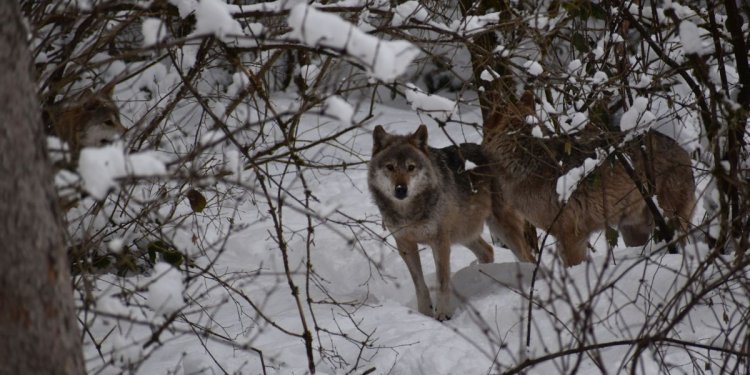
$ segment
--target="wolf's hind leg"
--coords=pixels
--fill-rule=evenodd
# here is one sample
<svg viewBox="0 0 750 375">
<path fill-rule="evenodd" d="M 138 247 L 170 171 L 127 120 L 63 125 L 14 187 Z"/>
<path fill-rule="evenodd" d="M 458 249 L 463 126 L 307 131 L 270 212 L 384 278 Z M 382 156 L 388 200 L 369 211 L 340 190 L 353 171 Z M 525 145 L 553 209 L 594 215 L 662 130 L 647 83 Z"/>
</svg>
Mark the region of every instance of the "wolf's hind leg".
<svg viewBox="0 0 750 375">
<path fill-rule="evenodd" d="M 568 267 L 580 264 L 587 259 L 587 244 L 588 234 L 584 235 L 567 234 L 563 233 L 557 237 L 558 242 L 557 246 L 557 250 L 562 259 L 565 266 Z"/>
<path fill-rule="evenodd" d="M 411 241 L 401 240 L 397 238 L 396 241 L 399 253 L 406 264 L 414 284 L 417 298 L 418 311 L 423 314 L 428 316 L 432 316 L 432 305 L 430 295 L 424 279 L 421 263 L 418 251 L 418 247 L 416 243 Z"/>
<path fill-rule="evenodd" d="M 519 261 L 526 262 L 534 262 L 535 259 L 527 242 L 524 236 L 524 226 L 525 222 L 518 212 L 513 209 L 509 206 L 498 200 L 503 199 L 497 194 L 493 194 L 492 213 L 488 219 L 487 223 L 493 236 L 501 241 L 504 245 L 509 247 Z"/>
<path fill-rule="evenodd" d="M 674 196 L 667 196 L 663 195 L 658 197 L 661 206 L 665 213 L 665 217 L 668 221 L 669 225 L 678 230 L 684 235 L 689 234 L 691 229 L 691 220 L 695 205 L 694 190 L 691 184 L 691 189 L 686 189 L 683 191 L 674 192 Z M 684 247 L 686 236 L 680 239 L 680 245 Z"/>
<path fill-rule="evenodd" d="M 641 225 L 623 225 L 619 227 L 619 232 L 621 233 L 624 242 L 626 246 L 631 247 L 642 246 L 646 244 L 649 240 L 653 231 L 653 226 Z"/>
<path fill-rule="evenodd" d="M 492 263 L 494 260 L 494 252 L 492 246 L 485 241 L 481 238 L 478 238 L 473 241 L 466 244 L 465 246 L 471 250 L 476 256 L 478 261 L 481 263 Z"/>
</svg>

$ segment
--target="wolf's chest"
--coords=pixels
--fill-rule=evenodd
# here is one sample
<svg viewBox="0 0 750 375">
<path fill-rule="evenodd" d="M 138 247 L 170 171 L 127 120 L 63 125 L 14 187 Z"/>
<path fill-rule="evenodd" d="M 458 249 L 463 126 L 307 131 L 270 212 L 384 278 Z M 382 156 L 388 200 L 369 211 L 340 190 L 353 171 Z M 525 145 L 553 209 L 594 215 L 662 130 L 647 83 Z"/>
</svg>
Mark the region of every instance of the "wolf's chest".
<svg viewBox="0 0 750 375">
<path fill-rule="evenodd" d="M 439 222 L 436 220 L 431 220 L 429 219 L 416 221 L 405 220 L 391 221 L 384 217 L 384 222 L 387 229 L 397 237 L 408 238 L 419 243 L 426 243 L 437 236 L 439 229 Z"/>
</svg>

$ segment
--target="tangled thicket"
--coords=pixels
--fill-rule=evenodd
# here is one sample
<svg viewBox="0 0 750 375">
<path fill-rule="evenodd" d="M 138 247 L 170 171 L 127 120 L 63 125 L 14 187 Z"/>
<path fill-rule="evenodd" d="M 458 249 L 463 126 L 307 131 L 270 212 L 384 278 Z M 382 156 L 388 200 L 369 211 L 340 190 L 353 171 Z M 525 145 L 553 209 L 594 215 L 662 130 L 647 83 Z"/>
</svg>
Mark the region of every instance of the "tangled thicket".
<svg viewBox="0 0 750 375">
<path fill-rule="evenodd" d="M 470 337 L 492 363 L 490 373 L 518 373 L 543 365 L 568 374 L 591 366 L 598 371 L 734 373 L 747 368 L 750 345 L 747 258 L 750 237 L 747 130 L 750 96 L 748 4 L 737 0 L 688 2 L 548 0 L 530 1 L 323 1 L 304 8 L 303 18 L 318 10 L 357 27 L 324 32 L 329 25 L 307 24 L 290 16 L 297 2 L 280 0 L 271 2 L 204 0 L 22 0 L 28 23 L 41 103 L 48 110 L 73 102 L 83 95 L 112 96 L 127 132 L 93 159 L 120 160 L 122 171 L 95 177 L 110 179 L 102 197 L 91 194 L 92 183 L 77 163 L 93 156 L 53 149 L 61 143 L 50 141 L 52 158 L 62 162 L 55 181 L 66 208 L 67 241 L 90 372 L 137 372 L 145 361 L 189 336 L 199 341 L 212 360 L 198 363 L 186 356 L 173 360 L 171 370 L 264 373 L 299 368 L 310 372 L 389 373 L 377 359 L 400 349 L 357 313 L 373 306 L 366 283 L 354 286 L 354 297 L 329 281 L 330 267 L 315 260 L 329 243 L 320 233 L 338 238 L 370 274 L 366 280 L 383 279 L 383 260 L 372 255 L 384 235 L 377 218 L 319 198 L 315 189 L 328 180 L 363 174 L 368 157 L 368 130 L 384 107 L 408 100 L 423 119 L 454 135 L 481 131 L 482 121 L 469 112 L 480 107 L 485 120 L 500 103 L 513 102 L 523 90 L 535 93 L 538 111 L 530 123 L 540 137 L 561 139 L 573 145 L 584 138 L 657 129 L 672 136 L 691 153 L 701 194 L 686 256 L 665 265 L 651 256 L 623 264 L 592 264 L 574 270 L 536 273 L 534 297 L 520 296 L 516 320 L 526 334 L 522 343 L 505 341 L 504 331 L 479 316 L 473 323 L 484 337 Z M 267 256 L 223 259 L 234 235 L 251 229 Z M 269 332 L 288 336 L 289 343 L 303 353 L 307 363 L 285 363 L 263 345 Z M 277 289 L 291 295 L 294 317 L 275 311 L 269 297 Z M 211 356 L 217 345 L 247 354 L 235 364 Z M 624 348 L 623 363 L 608 363 L 607 349 Z M 229 306 L 239 328 L 214 317 Z M 360 51 L 369 34 L 380 39 L 374 51 Z M 621 319 L 631 309 L 642 315 L 636 327 Z M 437 100 L 430 93 L 453 99 L 447 107 L 429 108 Z M 164 168 L 144 168 L 143 159 Z M 658 254 L 663 242 L 646 250 Z M 239 261 L 236 268 L 216 266 Z"/>
</svg>

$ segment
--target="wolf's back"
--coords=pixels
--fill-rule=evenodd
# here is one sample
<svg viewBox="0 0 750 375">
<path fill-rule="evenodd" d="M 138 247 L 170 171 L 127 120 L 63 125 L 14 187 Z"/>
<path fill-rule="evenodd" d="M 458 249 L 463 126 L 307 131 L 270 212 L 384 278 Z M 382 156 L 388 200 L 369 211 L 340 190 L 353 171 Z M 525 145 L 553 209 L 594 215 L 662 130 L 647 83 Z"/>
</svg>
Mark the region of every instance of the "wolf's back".
<svg viewBox="0 0 750 375">
<path fill-rule="evenodd" d="M 455 184 L 459 193 L 472 194 L 476 192 L 478 188 L 488 186 L 491 180 L 490 175 L 484 171 L 488 164 L 488 160 L 482 151 L 480 145 L 472 143 L 463 143 L 459 145 L 454 145 L 438 149 L 434 148 L 430 148 L 431 160 L 437 165 L 440 175 L 446 184 Z M 476 169 L 466 170 L 466 164 L 467 160 L 477 166 Z"/>
</svg>

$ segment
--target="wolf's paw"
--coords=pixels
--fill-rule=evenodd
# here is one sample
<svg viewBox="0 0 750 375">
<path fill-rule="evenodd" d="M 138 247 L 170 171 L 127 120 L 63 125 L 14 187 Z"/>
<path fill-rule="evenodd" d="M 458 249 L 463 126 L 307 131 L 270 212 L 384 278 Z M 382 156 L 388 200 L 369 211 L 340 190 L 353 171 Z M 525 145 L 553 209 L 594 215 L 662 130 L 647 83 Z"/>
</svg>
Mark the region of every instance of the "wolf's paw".
<svg viewBox="0 0 750 375">
<path fill-rule="evenodd" d="M 442 322 L 442 321 L 446 321 L 451 319 L 451 315 L 449 313 L 441 312 L 437 312 L 435 315 L 435 319 Z"/>
</svg>

